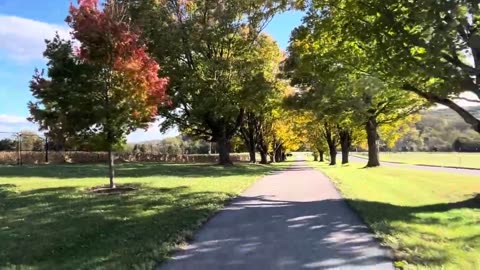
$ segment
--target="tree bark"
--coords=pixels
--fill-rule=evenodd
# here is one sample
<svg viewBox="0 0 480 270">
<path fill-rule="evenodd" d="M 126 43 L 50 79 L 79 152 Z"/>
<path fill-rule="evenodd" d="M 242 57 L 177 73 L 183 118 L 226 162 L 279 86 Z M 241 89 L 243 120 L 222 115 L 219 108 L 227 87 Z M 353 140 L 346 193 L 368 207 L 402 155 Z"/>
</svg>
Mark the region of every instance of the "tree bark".
<svg viewBox="0 0 480 270">
<path fill-rule="evenodd" d="M 351 146 L 352 140 L 352 133 L 350 130 L 346 129 L 343 129 L 339 131 L 340 142 L 342 155 L 342 164 L 348 164 L 349 162 L 349 154 Z"/>
<path fill-rule="evenodd" d="M 259 151 L 260 153 L 261 161 L 260 159 L 260 164 L 268 164 L 268 153 L 265 151 Z"/>
<path fill-rule="evenodd" d="M 114 169 L 114 156 L 113 147 L 111 142 L 109 142 L 108 151 L 108 156 L 109 174 L 109 185 L 111 189 L 117 188 L 116 187 L 116 185 L 114 181 L 115 174 Z"/>
<path fill-rule="evenodd" d="M 349 151 L 348 149 L 344 149 L 343 146 L 341 150 L 342 154 L 342 164 L 348 164 L 349 162 Z"/>
<path fill-rule="evenodd" d="M 335 144 L 334 146 L 329 145 L 330 159 L 330 164 L 328 164 L 332 166 L 336 165 L 336 159 L 337 153 Z"/>
<path fill-rule="evenodd" d="M 254 114 L 250 112 L 246 114 L 246 118 L 245 122 L 240 129 L 240 133 L 242 136 L 244 140 L 246 146 L 249 152 L 250 163 L 256 163 L 256 148 L 258 141 L 257 131 L 258 121 Z"/>
<path fill-rule="evenodd" d="M 250 159 L 250 163 L 256 163 L 256 144 L 253 132 L 249 132 L 249 134 L 247 134 L 248 138 L 248 145 L 247 145 L 249 152 Z"/>
<path fill-rule="evenodd" d="M 230 142 L 228 138 L 224 134 L 217 139 L 217 144 L 219 156 L 219 160 L 218 164 L 221 165 L 233 165 L 233 164 L 230 158 Z"/>
<path fill-rule="evenodd" d="M 366 124 L 366 129 L 368 145 L 368 160 L 367 167 L 376 167 L 380 166 L 379 155 L 379 148 L 378 141 L 379 137 L 377 132 L 378 124 L 375 119 L 369 119 Z"/>
<path fill-rule="evenodd" d="M 319 151 L 319 162 L 324 162 L 324 151 Z"/>
<path fill-rule="evenodd" d="M 249 162 L 252 163 L 256 163 L 256 146 L 252 135 L 251 137 L 250 134 L 244 133 L 244 131 L 242 131 L 242 133 L 245 145 L 247 148 L 249 152 Z"/>
<path fill-rule="evenodd" d="M 265 143 L 264 138 L 262 133 L 259 133 L 258 139 L 257 148 L 260 154 L 261 160 L 260 159 L 260 164 L 268 164 L 268 145 Z"/>
<path fill-rule="evenodd" d="M 256 153 L 254 145 L 252 149 L 252 146 L 250 146 L 249 151 L 249 155 L 250 161 L 248 162 L 252 163 L 256 163 Z"/>
<path fill-rule="evenodd" d="M 334 134 L 333 134 L 331 125 L 325 122 L 324 125 L 324 136 L 327 142 L 328 148 L 329 148 L 330 160 L 330 164 L 331 166 L 336 165 L 336 160 L 337 152 L 336 148 L 337 144 L 337 139 L 336 139 Z"/>
<path fill-rule="evenodd" d="M 314 160 L 314 161 L 318 161 L 318 157 L 320 157 L 315 153 L 313 154 Z"/>
<path fill-rule="evenodd" d="M 275 162 L 283 162 L 282 157 L 282 152 L 283 154 L 282 147 L 280 146 L 278 146 L 275 152 Z"/>
</svg>

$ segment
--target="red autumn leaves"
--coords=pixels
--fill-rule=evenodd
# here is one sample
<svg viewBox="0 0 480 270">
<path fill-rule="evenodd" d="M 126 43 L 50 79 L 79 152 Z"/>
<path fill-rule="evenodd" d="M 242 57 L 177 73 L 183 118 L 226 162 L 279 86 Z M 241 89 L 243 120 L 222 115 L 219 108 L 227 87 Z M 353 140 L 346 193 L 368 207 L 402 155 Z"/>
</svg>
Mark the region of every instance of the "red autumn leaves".
<svg viewBox="0 0 480 270">
<path fill-rule="evenodd" d="M 131 27 L 127 22 L 128 18 L 122 7 L 113 1 L 107 1 L 103 9 L 99 9 L 98 0 L 78 0 L 78 7 L 71 5 L 70 14 L 66 20 L 72 29 L 72 35 L 80 44 L 77 56 L 83 61 L 113 73 L 117 83 L 129 97 L 134 105 L 132 109 L 132 118 L 141 119 L 155 116 L 157 112 L 157 106 L 166 103 L 166 90 L 168 79 L 158 77 L 159 66 L 155 60 L 150 57 L 145 46 L 140 40 L 139 34 L 131 29 Z"/>
</svg>

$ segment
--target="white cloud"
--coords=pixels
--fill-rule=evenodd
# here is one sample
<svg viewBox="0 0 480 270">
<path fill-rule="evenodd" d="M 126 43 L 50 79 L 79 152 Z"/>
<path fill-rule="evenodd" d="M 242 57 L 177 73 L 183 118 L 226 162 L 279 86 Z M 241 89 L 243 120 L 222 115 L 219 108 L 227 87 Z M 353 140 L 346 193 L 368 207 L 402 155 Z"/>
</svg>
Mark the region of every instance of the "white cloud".
<svg viewBox="0 0 480 270">
<path fill-rule="evenodd" d="M 25 117 L 14 115 L 0 114 L 0 124 L 17 124 L 28 123 L 28 121 Z"/>
<path fill-rule="evenodd" d="M 67 26 L 57 25 L 33 20 L 14 16 L 0 15 L 0 53 L 4 53 L 7 57 L 16 61 L 23 62 L 34 60 L 43 60 L 43 55 L 42 54 L 45 48 L 44 40 L 47 39 L 53 38 L 57 31 L 61 37 L 66 38 L 70 37 Z"/>
<path fill-rule="evenodd" d="M 33 131 L 38 133 L 38 126 L 35 124 L 30 122 L 23 116 L 14 115 L 0 114 L 0 139 L 7 138 L 11 138 L 14 134 L 23 130 L 28 130 Z"/>
<path fill-rule="evenodd" d="M 0 139 L 10 137 L 14 134 L 20 131 L 24 130 L 28 130 L 36 132 L 40 134 L 38 131 L 38 126 L 35 124 L 28 121 L 25 116 L 11 115 L 4 114 L 0 114 Z M 157 120 L 149 126 L 148 130 L 141 129 L 137 130 L 129 135 L 127 138 L 127 141 L 132 143 L 152 140 L 159 140 L 168 137 L 173 137 L 178 135 L 179 133 L 177 129 L 173 129 L 164 134 L 159 131 L 159 125 L 161 122 L 161 120 Z"/>
<path fill-rule="evenodd" d="M 164 138 L 177 136 L 179 133 L 177 129 L 172 129 L 167 132 L 164 134 L 159 131 L 160 130 L 159 126 L 162 120 L 158 120 L 151 124 L 147 130 L 140 129 L 130 134 L 127 138 L 127 142 L 131 143 L 147 141 L 152 140 L 159 140 Z"/>
</svg>

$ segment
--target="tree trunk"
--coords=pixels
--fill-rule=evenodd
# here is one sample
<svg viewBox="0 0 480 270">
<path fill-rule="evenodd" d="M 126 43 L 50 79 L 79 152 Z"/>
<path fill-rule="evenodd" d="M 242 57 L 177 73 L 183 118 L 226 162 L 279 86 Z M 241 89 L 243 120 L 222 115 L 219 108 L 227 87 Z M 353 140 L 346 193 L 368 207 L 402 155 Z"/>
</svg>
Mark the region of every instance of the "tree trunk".
<svg viewBox="0 0 480 270">
<path fill-rule="evenodd" d="M 337 144 L 337 139 L 334 133 L 333 132 L 333 128 L 328 122 L 324 122 L 324 137 L 327 143 L 329 149 L 330 159 L 330 164 L 331 166 L 336 165 L 336 160 L 337 152 L 336 148 Z"/>
<path fill-rule="evenodd" d="M 366 127 L 368 146 L 368 160 L 367 167 L 376 167 L 380 166 L 379 157 L 379 148 L 378 141 L 379 137 L 377 132 L 378 124 L 375 119 L 371 119 L 366 123 Z"/>
<path fill-rule="evenodd" d="M 349 150 L 347 149 L 342 148 L 341 150 L 342 154 L 342 164 L 348 164 L 349 162 Z"/>
<path fill-rule="evenodd" d="M 329 145 L 330 159 L 330 164 L 328 164 L 332 166 L 336 165 L 336 159 L 337 153 L 336 148 L 333 144 L 333 147 Z"/>
<path fill-rule="evenodd" d="M 313 155 L 314 159 L 314 161 L 318 161 L 318 156 L 315 152 Z"/>
<path fill-rule="evenodd" d="M 346 129 L 342 129 L 339 133 L 340 141 L 342 156 L 342 164 L 348 164 L 349 162 L 349 154 L 351 146 L 352 138 L 352 134 L 350 130 Z"/>
<path fill-rule="evenodd" d="M 268 164 L 268 147 L 265 143 L 264 141 L 263 134 L 260 133 L 258 137 L 258 140 L 257 147 L 260 154 L 261 159 L 260 164 Z"/>
<path fill-rule="evenodd" d="M 261 156 L 260 164 L 268 164 L 268 157 L 267 157 L 268 155 L 266 151 L 260 151 L 260 158 Z"/>
<path fill-rule="evenodd" d="M 324 151 L 319 151 L 319 162 L 324 162 Z"/>
<path fill-rule="evenodd" d="M 242 126 L 240 129 L 240 133 L 249 152 L 250 163 L 256 163 L 256 148 L 258 141 L 257 143 L 256 128 L 256 118 L 254 114 L 252 113 L 248 113 L 247 115 L 246 126 Z"/>
<path fill-rule="evenodd" d="M 278 146 L 275 152 L 275 162 L 283 162 L 282 157 L 282 152 L 283 154 L 282 147 L 280 146 Z"/>
<path fill-rule="evenodd" d="M 249 152 L 249 162 L 252 163 L 256 163 L 256 148 L 255 143 L 253 137 L 251 137 L 247 134 L 243 134 L 244 142 Z"/>
<path fill-rule="evenodd" d="M 224 135 L 219 138 L 218 137 L 217 144 L 218 152 L 219 156 L 219 160 L 218 164 L 221 165 L 231 165 L 233 164 L 231 160 L 230 159 L 230 148 L 229 150 L 230 144 L 229 139 Z"/>
<path fill-rule="evenodd" d="M 250 146 L 249 153 L 250 163 L 256 163 L 256 154 L 255 147 L 251 148 Z"/>
<path fill-rule="evenodd" d="M 114 158 L 113 147 L 111 143 L 109 143 L 108 152 L 108 156 L 109 174 L 110 188 L 114 189 L 116 186 L 114 180 L 115 175 L 114 168 Z"/>
</svg>

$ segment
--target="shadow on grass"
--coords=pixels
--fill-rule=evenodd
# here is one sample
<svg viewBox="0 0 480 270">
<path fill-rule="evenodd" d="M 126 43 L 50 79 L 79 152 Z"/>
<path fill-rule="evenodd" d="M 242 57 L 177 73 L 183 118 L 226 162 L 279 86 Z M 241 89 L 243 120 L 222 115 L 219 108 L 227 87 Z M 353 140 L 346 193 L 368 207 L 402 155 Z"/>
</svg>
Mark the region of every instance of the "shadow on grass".
<svg viewBox="0 0 480 270">
<path fill-rule="evenodd" d="M 165 260 L 179 242 L 192 237 L 192 232 L 199 226 L 228 199 L 233 198 L 232 194 L 213 192 L 191 192 L 188 187 L 165 188 L 155 188 L 140 186 L 135 191 L 115 196 L 93 194 L 70 187 L 37 189 L 23 192 L 14 192 L 14 185 L 7 184 L 0 187 L 0 268 L 13 265 L 26 267 L 33 266 L 40 269 L 92 269 L 96 268 L 123 269 L 141 268 L 150 269 L 158 262 Z M 346 239 L 339 241 L 330 241 L 336 237 L 367 233 L 368 229 L 354 216 L 350 215 L 344 200 L 328 200 L 309 202 L 277 201 L 261 197 L 239 197 L 219 215 L 234 215 L 224 223 L 216 224 L 221 229 L 229 229 L 239 235 L 228 235 L 201 242 L 199 248 L 192 251 L 194 256 L 216 256 L 219 250 L 231 257 L 239 250 L 250 249 L 249 256 L 263 256 L 259 250 L 272 249 L 272 239 L 276 239 L 274 245 L 298 245 L 306 251 L 300 257 L 289 257 L 294 264 L 292 269 L 305 268 L 340 267 L 349 264 L 368 266 L 389 259 L 376 255 L 361 257 L 360 253 L 377 244 L 370 239 Z M 369 201 L 347 200 L 354 207 L 378 230 L 385 234 L 398 233 L 400 229 L 387 225 L 395 221 L 438 226 L 453 226 L 462 220 L 449 219 L 421 218 L 418 214 L 433 213 L 444 213 L 452 210 L 480 208 L 479 200 L 472 199 L 460 202 L 411 207 Z M 455 260 L 447 251 L 417 244 L 414 252 L 406 254 L 402 259 L 412 263 L 440 266 L 446 262 Z M 470 235 L 464 238 L 451 241 L 468 241 L 472 247 L 480 247 L 480 235 Z M 288 232 L 280 236 L 274 232 Z M 426 233 L 423 237 L 437 237 Z M 310 251 L 314 260 L 306 256 Z"/>
<path fill-rule="evenodd" d="M 419 218 L 417 214 L 437 213 L 445 213 L 452 210 L 469 209 L 480 209 L 480 202 L 474 199 L 459 202 L 411 207 L 400 206 L 384 203 L 354 200 L 328 200 L 309 202 L 294 202 L 270 200 L 262 197 L 240 197 L 223 212 L 223 220 L 212 220 L 209 224 L 210 230 L 199 237 L 192 248 L 177 254 L 172 262 L 163 265 L 157 269 L 181 268 L 196 265 L 202 269 L 227 269 L 231 262 L 243 269 L 253 268 L 252 262 L 267 264 L 259 266 L 259 269 L 270 269 L 272 265 L 268 264 L 268 260 L 262 260 L 261 256 L 272 256 L 269 252 L 274 251 L 273 257 L 284 255 L 289 261 L 290 269 L 312 268 L 319 269 L 329 269 L 355 266 L 371 267 L 380 267 L 379 264 L 388 263 L 391 259 L 371 250 L 377 243 L 365 236 L 369 231 L 356 216 L 352 216 L 345 202 L 354 207 L 366 216 L 369 223 L 375 226 L 376 231 L 380 231 L 383 235 L 399 233 L 402 228 L 389 227 L 391 222 L 398 221 L 415 224 L 446 226 L 456 226 L 453 220 L 439 220 Z M 398 253 L 395 259 L 404 260 L 413 264 L 440 267 L 457 259 L 445 247 L 417 244 L 402 248 L 411 249 L 411 253 Z M 452 241 L 467 242 L 474 248 L 480 248 L 480 234 L 464 239 L 452 239 Z M 248 250 L 249 261 L 239 261 L 237 257 L 239 250 Z M 425 238 L 430 237 L 430 241 L 438 241 L 438 235 L 428 235 L 424 232 L 409 231 L 405 233 L 420 234 Z M 216 268 L 212 268 L 212 258 L 222 258 L 221 262 L 215 262 Z M 288 247 L 303 250 L 301 255 Z M 274 233 L 285 232 L 281 236 Z M 263 218 L 262 222 L 254 222 Z M 221 235 L 226 231 L 230 233 Z"/>
<path fill-rule="evenodd" d="M 240 164 L 226 167 L 209 164 L 177 164 L 155 163 L 124 163 L 115 165 L 116 176 L 121 177 L 130 177 L 169 176 L 194 178 L 199 177 L 214 177 L 244 175 L 256 175 L 268 172 L 273 169 L 273 165 L 258 165 Z M 5 166 L 0 165 L 0 177 L 43 177 L 65 179 L 74 178 L 107 177 L 108 173 L 106 164 L 91 164 L 87 165 L 81 164 L 75 164 L 73 165 L 65 165 Z"/>
<path fill-rule="evenodd" d="M 16 192 L 12 189 L 13 185 L 1 185 L 0 190 L 0 242 L 2 247 L 0 251 L 0 269 L 16 266 L 23 268 L 34 267 L 40 269 L 94 269 L 106 267 L 110 269 L 131 269 L 135 267 L 142 269 L 150 269 L 159 261 L 165 259 L 177 243 L 190 237 L 193 231 L 226 201 L 234 195 L 225 193 L 203 192 L 191 192 L 187 187 L 165 188 L 154 188 L 137 186 L 138 190 L 120 195 L 104 195 L 90 193 L 70 187 L 36 189 L 24 192 Z"/>
<path fill-rule="evenodd" d="M 480 249 L 480 234 L 476 234 L 472 229 L 478 227 L 478 220 L 480 213 L 476 216 L 463 212 L 470 210 L 480 210 L 480 198 L 477 196 L 470 199 L 457 202 L 418 206 L 400 206 L 386 203 L 356 200 L 346 200 L 382 238 L 401 235 L 410 239 L 401 243 L 400 247 L 396 247 L 396 260 L 404 260 L 411 264 L 422 265 L 427 265 L 430 267 L 442 267 L 446 262 L 453 263 L 458 260 L 444 242 L 453 246 L 469 246 L 470 250 Z M 446 229 L 454 230 L 463 227 L 469 237 L 453 237 L 444 235 Z M 475 260 L 472 256 L 471 261 Z"/>
</svg>

